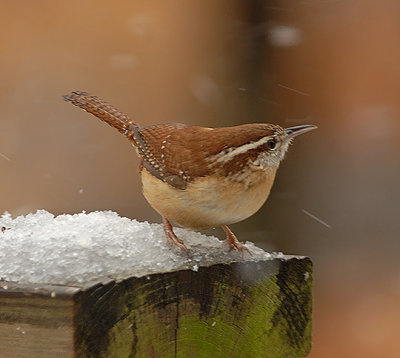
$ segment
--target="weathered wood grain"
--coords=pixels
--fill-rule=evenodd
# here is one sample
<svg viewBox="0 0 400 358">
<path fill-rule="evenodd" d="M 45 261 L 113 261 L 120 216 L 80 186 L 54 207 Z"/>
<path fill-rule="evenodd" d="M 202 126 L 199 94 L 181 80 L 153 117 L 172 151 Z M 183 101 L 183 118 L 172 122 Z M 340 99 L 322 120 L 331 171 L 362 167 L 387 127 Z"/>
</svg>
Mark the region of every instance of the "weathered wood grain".
<svg viewBox="0 0 400 358">
<path fill-rule="evenodd" d="M 187 270 L 127 279 L 121 282 L 112 281 L 76 287 L 53 286 L 21 285 L 0 283 L 0 357 L 163 357 L 253 357 L 305 357 L 311 348 L 312 260 L 302 257 L 284 257 L 286 258 L 257 262 L 223 264 L 199 268 L 198 272 Z"/>
<path fill-rule="evenodd" d="M 73 304 L 72 297 L 80 288 L 44 285 L 22 285 L 6 282 L 1 282 L 0 287 L 0 357 L 19 357 L 23 358 L 38 357 L 48 358 L 53 357 L 73 357 Z"/>
</svg>

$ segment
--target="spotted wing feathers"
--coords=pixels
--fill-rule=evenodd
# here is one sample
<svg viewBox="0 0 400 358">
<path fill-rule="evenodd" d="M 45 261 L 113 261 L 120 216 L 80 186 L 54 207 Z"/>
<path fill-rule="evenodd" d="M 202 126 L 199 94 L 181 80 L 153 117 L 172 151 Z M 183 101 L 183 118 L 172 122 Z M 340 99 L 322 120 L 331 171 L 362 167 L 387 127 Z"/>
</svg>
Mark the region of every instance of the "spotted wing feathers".
<svg viewBox="0 0 400 358">
<path fill-rule="evenodd" d="M 142 127 L 138 129 L 145 151 L 139 150 L 144 160 L 143 165 L 154 174 L 154 169 L 159 172 L 162 180 L 177 188 L 184 188 L 190 182 L 197 178 L 210 175 L 210 171 L 216 171 L 215 166 L 218 156 L 246 144 L 255 142 L 266 135 L 273 134 L 276 128 L 265 124 L 254 125 L 246 125 L 224 128 L 208 128 L 193 126 L 186 126 L 182 124 L 166 124 L 147 127 Z M 217 163 L 220 170 L 220 175 L 227 176 L 231 171 L 243 170 L 242 159 L 246 157 L 245 153 L 239 157 L 233 157 L 225 163 Z M 255 148 L 254 156 L 258 155 Z"/>
<path fill-rule="evenodd" d="M 98 97 L 81 91 L 76 91 L 62 97 L 67 101 L 94 115 L 119 131 L 132 141 L 143 162 L 143 167 L 156 177 L 174 187 L 182 190 L 194 179 L 210 175 L 210 170 L 215 172 L 217 163 L 220 175 L 226 176 L 243 168 L 245 159 L 257 156 L 258 149 L 251 145 L 267 135 L 272 135 L 282 127 L 266 124 L 250 124 L 233 127 L 219 128 L 206 128 L 175 123 L 158 125 L 146 127 L 141 127 L 126 115 Z M 247 152 L 233 151 L 241 147 Z M 222 164 L 220 158 L 224 159 Z"/>
</svg>

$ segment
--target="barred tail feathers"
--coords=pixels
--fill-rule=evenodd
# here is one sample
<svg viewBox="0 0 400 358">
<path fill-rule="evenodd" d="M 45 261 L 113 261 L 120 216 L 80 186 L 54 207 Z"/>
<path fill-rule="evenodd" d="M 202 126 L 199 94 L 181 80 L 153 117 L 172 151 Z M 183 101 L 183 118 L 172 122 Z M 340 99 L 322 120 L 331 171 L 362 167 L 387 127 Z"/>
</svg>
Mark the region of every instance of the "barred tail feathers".
<svg viewBox="0 0 400 358">
<path fill-rule="evenodd" d="M 138 125 L 125 114 L 120 111 L 110 104 L 98 97 L 82 91 L 74 91 L 69 94 L 63 96 L 64 100 L 71 103 L 80 108 L 92 114 L 116 129 L 121 133 L 129 137 L 132 135 L 131 126 L 138 127 Z"/>
</svg>

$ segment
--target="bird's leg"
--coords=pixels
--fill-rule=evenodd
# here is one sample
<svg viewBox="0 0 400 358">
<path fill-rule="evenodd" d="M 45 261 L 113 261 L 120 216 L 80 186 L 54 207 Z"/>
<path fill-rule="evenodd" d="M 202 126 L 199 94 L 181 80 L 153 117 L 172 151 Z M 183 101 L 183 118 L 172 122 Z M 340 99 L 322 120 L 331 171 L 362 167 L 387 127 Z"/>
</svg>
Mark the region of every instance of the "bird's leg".
<svg viewBox="0 0 400 358">
<path fill-rule="evenodd" d="M 229 228 L 227 225 L 222 225 L 222 227 L 226 234 L 226 239 L 231 249 L 231 250 L 235 248 L 240 252 L 243 254 L 244 251 L 246 251 L 250 253 L 251 254 L 248 248 L 237 239 L 235 235 Z"/>
<path fill-rule="evenodd" d="M 164 231 L 166 235 L 169 242 L 173 244 L 182 248 L 183 249 L 187 250 L 187 249 L 182 240 L 178 238 L 175 234 L 173 230 L 173 228 L 170 222 L 166 217 L 162 217 Z"/>
</svg>

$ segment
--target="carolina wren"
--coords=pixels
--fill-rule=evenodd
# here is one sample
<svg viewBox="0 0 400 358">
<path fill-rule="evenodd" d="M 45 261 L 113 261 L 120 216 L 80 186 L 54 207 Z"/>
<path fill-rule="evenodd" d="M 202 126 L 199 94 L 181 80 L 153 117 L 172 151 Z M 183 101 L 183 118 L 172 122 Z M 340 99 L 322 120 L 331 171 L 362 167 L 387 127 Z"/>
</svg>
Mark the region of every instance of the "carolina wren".
<svg viewBox="0 0 400 358">
<path fill-rule="evenodd" d="M 253 215 L 267 200 L 278 168 L 293 138 L 318 127 L 311 125 L 301 125 L 284 129 L 278 125 L 258 123 L 221 128 L 208 128 L 175 123 L 143 127 L 115 108 L 101 99 L 85 92 L 77 91 L 63 97 L 65 100 L 94 115 L 119 131 L 130 140 L 141 160 L 140 170 L 144 196 L 150 204 L 162 217 L 165 234 L 170 242 L 186 250 L 184 242 L 174 234 L 170 220 L 182 227 L 192 230 L 201 230 L 221 226 L 226 233 L 229 246 L 240 251 L 248 249 L 239 242 L 227 225 L 239 222 Z"/>
</svg>

